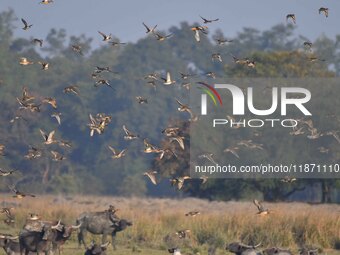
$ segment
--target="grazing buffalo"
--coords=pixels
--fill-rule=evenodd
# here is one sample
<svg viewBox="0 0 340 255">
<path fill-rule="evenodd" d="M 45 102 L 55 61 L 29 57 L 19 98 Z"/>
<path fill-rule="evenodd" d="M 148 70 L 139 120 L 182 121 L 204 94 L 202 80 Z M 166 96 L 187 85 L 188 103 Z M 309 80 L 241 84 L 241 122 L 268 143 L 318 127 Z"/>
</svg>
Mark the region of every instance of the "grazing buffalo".
<svg viewBox="0 0 340 255">
<path fill-rule="evenodd" d="M 299 254 L 302 255 L 318 255 L 318 249 L 310 249 L 304 248 L 302 249 L 301 249 Z"/>
<path fill-rule="evenodd" d="M 107 247 L 109 244 L 109 242 L 106 243 L 101 245 L 99 245 L 92 243 L 86 250 L 84 254 L 85 255 L 106 255 L 106 251 Z"/>
<path fill-rule="evenodd" d="M 264 255 L 292 255 L 292 253 L 288 250 L 275 247 L 271 247 L 273 248 L 268 248 L 264 250 L 263 251 Z"/>
<path fill-rule="evenodd" d="M 30 252 L 34 252 L 38 254 L 47 254 L 52 253 L 58 249 L 60 254 L 60 247 L 70 238 L 71 234 L 74 229 L 77 229 L 81 226 L 66 226 L 59 221 L 58 223 L 53 225 L 51 222 L 38 222 L 37 226 L 32 227 L 27 225 L 20 233 L 19 237 L 20 249 L 21 253 L 26 255 Z"/>
<path fill-rule="evenodd" d="M 59 223 L 59 227 L 56 228 L 55 234 L 53 239 L 52 240 L 52 249 L 54 252 L 58 250 L 60 255 L 61 248 L 63 244 L 64 245 L 67 240 L 70 239 L 71 235 L 73 231 L 79 229 L 81 225 L 80 224 L 76 226 L 70 225 L 72 226 L 67 226 L 63 224 Z"/>
<path fill-rule="evenodd" d="M 18 237 L 14 237 L 11 235 L 6 235 L 0 234 L 0 247 L 2 247 L 7 255 L 20 255 L 20 247 L 19 242 L 14 241 L 18 239 Z"/>
<path fill-rule="evenodd" d="M 256 250 L 256 247 L 257 249 L 260 245 L 261 244 L 254 246 L 246 245 L 238 242 L 234 242 L 227 245 L 226 250 L 227 250 L 232 253 L 235 253 L 235 255 L 259 255 L 262 253 Z"/>
<path fill-rule="evenodd" d="M 82 243 L 86 249 L 85 236 L 87 231 L 93 234 L 98 235 L 102 235 L 102 244 L 107 243 L 107 235 L 111 235 L 112 239 L 112 245 L 115 250 L 114 238 L 115 240 L 116 233 L 122 231 L 129 226 L 133 226 L 131 222 L 124 219 L 118 219 L 112 212 L 108 211 L 103 211 L 105 212 L 84 213 L 79 216 L 77 220 L 77 224 L 81 224 L 78 235 L 79 247 Z"/>
</svg>

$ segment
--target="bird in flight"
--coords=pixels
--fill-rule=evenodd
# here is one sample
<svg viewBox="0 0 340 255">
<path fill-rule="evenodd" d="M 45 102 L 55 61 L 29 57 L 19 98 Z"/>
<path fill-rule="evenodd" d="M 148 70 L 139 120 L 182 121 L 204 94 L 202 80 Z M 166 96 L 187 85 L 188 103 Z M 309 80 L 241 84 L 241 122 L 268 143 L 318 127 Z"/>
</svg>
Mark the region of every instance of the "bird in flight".
<svg viewBox="0 0 340 255">
<path fill-rule="evenodd" d="M 312 49 L 313 43 L 308 41 L 305 41 L 303 44 L 306 50 L 307 48 L 310 52 Z"/>
<path fill-rule="evenodd" d="M 19 59 L 21 60 L 20 61 L 19 64 L 23 66 L 34 64 L 34 62 L 28 60 L 27 58 L 23 57 Z"/>
<path fill-rule="evenodd" d="M 237 152 L 239 149 L 239 147 L 235 146 L 233 147 L 229 147 L 224 150 L 224 152 L 231 153 L 235 156 L 235 157 L 240 158 Z"/>
<path fill-rule="evenodd" d="M 327 18 L 329 14 L 329 9 L 324 7 L 320 7 L 322 8 L 319 8 L 319 14 L 323 13 L 325 16 Z"/>
<path fill-rule="evenodd" d="M 114 147 L 109 146 L 108 147 L 112 153 L 112 156 L 110 156 L 114 159 L 118 159 L 121 158 L 125 156 L 126 149 L 121 150 L 123 151 L 118 151 L 113 148 Z"/>
<path fill-rule="evenodd" d="M 269 214 L 271 211 L 264 207 L 258 200 L 254 199 L 253 202 L 257 208 L 258 210 L 257 214 L 261 216 L 265 216 Z"/>
<path fill-rule="evenodd" d="M 15 208 L 12 207 L 4 207 L 0 209 L 0 213 L 5 214 L 7 218 L 14 218 L 14 217 L 11 211 Z"/>
<path fill-rule="evenodd" d="M 35 38 L 32 40 L 32 43 L 37 44 L 39 44 L 40 47 L 44 46 L 43 45 L 43 39 L 39 39 Z"/>
<path fill-rule="evenodd" d="M 161 77 L 161 79 L 165 82 L 162 84 L 167 85 L 171 85 L 175 83 L 176 83 L 176 81 L 171 79 L 171 75 L 169 71 L 168 73 L 167 71 L 166 78 Z"/>
<path fill-rule="evenodd" d="M 214 60 L 221 62 L 223 61 L 221 56 L 220 53 L 213 53 L 212 56 L 212 61 L 216 61 Z"/>
<path fill-rule="evenodd" d="M 149 143 L 147 139 L 145 139 L 143 140 L 144 146 L 144 153 L 155 153 L 160 154 L 159 159 L 162 159 L 167 151 L 167 150 L 162 149 L 155 146 L 150 143 Z"/>
<path fill-rule="evenodd" d="M 143 25 L 146 29 L 146 34 L 151 33 L 155 33 L 155 30 L 157 26 L 156 24 L 155 26 L 151 28 L 148 26 L 143 22 L 142 25 L 143 23 Z"/>
<path fill-rule="evenodd" d="M 79 95 L 79 94 L 78 86 L 77 85 L 74 85 L 66 87 L 63 89 L 64 94 L 65 93 L 74 93 L 75 95 Z"/>
<path fill-rule="evenodd" d="M 51 97 L 46 97 L 48 98 L 44 98 L 42 102 L 42 103 L 46 103 L 51 105 L 54 109 L 57 109 L 57 103 L 56 99 Z"/>
<path fill-rule="evenodd" d="M 191 84 L 190 82 L 184 82 L 180 85 L 187 90 L 190 90 Z"/>
<path fill-rule="evenodd" d="M 215 165 L 219 165 L 218 164 L 213 158 L 214 154 L 213 156 L 213 153 L 205 153 L 198 156 L 199 159 L 206 159 Z"/>
<path fill-rule="evenodd" d="M 58 141 L 54 140 L 55 130 L 52 131 L 47 135 L 44 131 L 40 129 L 40 132 L 44 139 L 44 144 L 48 145 L 51 144 L 55 143 Z"/>
<path fill-rule="evenodd" d="M 52 160 L 55 161 L 61 161 L 67 158 L 65 157 L 60 153 L 56 151 L 52 150 L 51 152 L 52 156 Z"/>
<path fill-rule="evenodd" d="M 215 19 L 211 19 L 211 20 L 205 18 L 201 16 L 200 17 L 203 21 L 204 24 L 211 23 L 219 20 L 219 18 Z"/>
<path fill-rule="evenodd" d="M 333 136 L 334 140 L 335 138 L 336 140 L 340 145 L 340 138 L 338 134 L 339 131 L 331 130 L 333 131 L 329 131 L 325 132 L 326 133 L 322 135 Z"/>
<path fill-rule="evenodd" d="M 209 33 L 207 31 L 208 27 L 206 26 L 194 26 L 196 27 L 192 27 L 191 30 L 194 31 L 200 31 L 205 34 Z"/>
<path fill-rule="evenodd" d="M 157 87 L 155 80 L 150 80 L 152 81 L 147 81 L 146 85 L 152 86 L 155 91 L 156 89 L 156 85 Z"/>
<path fill-rule="evenodd" d="M 312 62 L 313 63 L 318 61 L 323 62 L 327 61 L 325 59 L 321 59 L 317 57 L 310 57 L 308 58 L 309 62 Z"/>
<path fill-rule="evenodd" d="M 171 186 L 177 186 L 177 189 L 180 190 L 181 190 L 184 184 L 185 180 L 191 179 L 191 177 L 189 176 L 183 176 L 181 177 L 177 177 L 170 179 Z"/>
<path fill-rule="evenodd" d="M 109 72 L 115 74 L 117 74 L 117 72 L 112 71 L 110 67 L 108 66 L 103 67 L 97 66 L 96 65 L 96 70 L 95 68 L 94 73 L 99 74 L 103 72 Z"/>
<path fill-rule="evenodd" d="M 72 146 L 71 142 L 63 140 L 59 140 L 61 141 L 58 141 L 58 145 L 64 147 L 71 148 Z"/>
<path fill-rule="evenodd" d="M 181 76 L 182 79 L 185 80 L 190 79 L 188 78 L 193 77 L 197 75 L 195 74 L 185 73 L 179 72 Z"/>
<path fill-rule="evenodd" d="M 210 71 L 211 72 L 206 72 L 205 75 L 210 78 L 215 79 L 216 79 L 216 74 L 215 73 Z"/>
<path fill-rule="evenodd" d="M 320 147 L 318 147 L 318 151 L 321 153 L 329 153 L 330 150 L 322 146 Z"/>
<path fill-rule="evenodd" d="M 38 4 L 50 4 L 54 2 L 53 0 L 43 0 Z"/>
<path fill-rule="evenodd" d="M 165 133 L 165 136 L 170 137 L 177 136 L 180 131 L 180 128 L 176 127 L 169 127 L 164 129 L 161 131 L 164 135 Z"/>
<path fill-rule="evenodd" d="M 13 116 L 15 117 L 11 119 L 10 122 L 11 123 L 13 123 L 17 121 L 18 120 L 22 120 L 28 122 L 26 121 L 28 120 L 23 117 L 19 115 L 15 115 L 17 116 Z M 3 156 L 1 154 L 1 150 L 0 152 L 0 156 Z"/>
<path fill-rule="evenodd" d="M 305 133 L 304 131 L 304 127 L 296 128 L 297 127 L 293 128 L 293 129 L 289 134 L 294 136 L 301 135 Z"/>
<path fill-rule="evenodd" d="M 94 85 L 96 87 L 100 86 L 101 85 L 105 85 L 109 87 L 114 90 L 114 89 L 110 84 L 108 80 L 102 79 L 97 81 L 96 81 Z"/>
<path fill-rule="evenodd" d="M 136 99 L 139 104 L 148 104 L 148 99 L 144 97 L 140 96 L 136 96 Z"/>
<path fill-rule="evenodd" d="M 103 37 L 103 41 L 107 42 L 111 40 L 112 38 L 112 34 L 110 34 L 108 35 L 103 33 L 99 31 L 97 32 Z"/>
<path fill-rule="evenodd" d="M 92 137 L 94 134 L 94 132 L 97 132 L 99 135 L 103 133 L 105 129 L 109 124 L 112 120 L 112 117 L 101 113 L 100 113 L 95 116 L 97 117 L 93 117 L 92 114 L 89 114 L 90 123 L 88 125 L 90 129 L 90 136 Z"/>
<path fill-rule="evenodd" d="M 296 23 L 296 18 L 295 14 L 288 14 L 287 13 L 286 18 L 287 23 L 290 19 L 295 25 Z"/>
<path fill-rule="evenodd" d="M 237 144 L 241 146 L 244 146 L 250 149 L 257 149 L 264 150 L 263 145 L 264 144 L 259 144 L 255 143 L 251 140 L 242 140 L 237 143 Z"/>
<path fill-rule="evenodd" d="M 42 154 L 41 150 L 32 146 L 31 145 L 28 151 L 28 154 L 24 156 L 25 159 L 29 159 L 30 160 L 38 158 L 42 156 Z"/>
<path fill-rule="evenodd" d="M 192 27 L 191 30 L 195 32 L 195 35 L 194 36 L 196 41 L 199 42 L 200 42 L 200 32 L 203 32 L 201 33 L 207 34 L 207 31 L 205 31 L 209 28 L 205 26 L 194 26 L 196 27 Z"/>
<path fill-rule="evenodd" d="M 180 112 L 187 112 L 189 113 L 191 117 L 190 120 L 192 121 L 196 121 L 197 119 L 197 115 L 196 117 L 189 106 L 182 103 L 178 100 L 176 98 L 176 101 L 178 104 L 179 105 L 178 110 Z"/>
<path fill-rule="evenodd" d="M 146 75 L 145 74 L 144 79 L 150 79 L 155 81 L 159 79 L 159 74 L 155 73 L 150 73 Z"/>
<path fill-rule="evenodd" d="M 12 196 L 15 198 L 22 199 L 22 198 L 27 197 L 36 197 L 36 196 L 32 194 L 26 193 L 21 192 L 14 187 L 12 187 L 8 186 L 10 190 L 14 193 L 16 194 Z"/>
<path fill-rule="evenodd" d="M 39 62 L 41 61 L 37 62 L 42 66 L 42 70 L 48 70 L 49 68 L 49 63 L 45 62 Z"/>
<path fill-rule="evenodd" d="M 51 117 L 56 119 L 59 125 L 61 125 L 61 117 L 59 117 L 63 114 L 56 112 L 54 113 L 53 114 L 52 112 Z"/>
<path fill-rule="evenodd" d="M 126 43 L 119 42 L 115 41 L 110 41 L 110 43 L 112 46 L 125 45 Z"/>
<path fill-rule="evenodd" d="M 0 168 L 0 176 L 5 177 L 10 175 L 17 171 L 18 170 L 15 170 L 5 171 Z"/>
<path fill-rule="evenodd" d="M 158 33 L 152 33 L 157 37 L 155 38 L 159 41 L 163 41 L 171 37 L 172 35 L 173 34 L 163 35 L 162 35 Z"/>
<path fill-rule="evenodd" d="M 201 212 L 199 211 L 191 211 L 185 214 L 185 216 L 187 216 L 196 217 L 196 216 L 201 214 Z"/>
<path fill-rule="evenodd" d="M 90 129 L 90 136 L 92 137 L 94 134 L 94 132 L 97 132 L 99 135 L 103 133 L 105 129 L 109 124 L 112 120 L 112 117 L 101 113 L 98 113 L 95 118 L 94 116 L 93 118 L 92 114 L 89 114 L 90 123 L 88 125 Z"/>
<path fill-rule="evenodd" d="M 184 141 L 184 137 L 180 136 L 175 136 L 168 138 L 170 139 L 170 143 L 175 142 L 177 142 L 182 150 L 186 149 L 185 148 Z"/>
<path fill-rule="evenodd" d="M 123 129 L 126 135 L 124 137 L 125 140 L 131 140 L 138 139 L 139 137 L 139 135 L 137 135 L 128 130 L 125 125 L 123 125 Z"/>
<path fill-rule="evenodd" d="M 82 56 L 83 56 L 82 47 L 81 45 L 71 45 L 72 50 L 77 53 L 81 55 Z"/>
<path fill-rule="evenodd" d="M 24 25 L 25 26 L 21 29 L 26 30 L 27 30 L 31 28 L 33 25 L 34 24 L 28 24 L 26 20 L 22 18 L 21 19 L 21 20 Z"/>
<path fill-rule="evenodd" d="M 1 144 L 0 145 L 0 156 L 5 156 L 5 151 L 4 153 L 5 149 L 5 145 Z"/>
<path fill-rule="evenodd" d="M 225 45 L 225 44 L 233 42 L 233 40 L 230 40 L 222 38 L 217 38 L 216 41 L 218 45 Z"/>
<path fill-rule="evenodd" d="M 157 181 L 156 174 L 158 174 L 158 172 L 157 171 L 149 170 L 151 171 L 144 172 L 143 175 L 148 177 L 153 184 L 156 185 L 157 185 Z"/>
<path fill-rule="evenodd" d="M 296 181 L 297 179 L 294 177 L 285 176 L 285 177 L 280 180 L 281 182 L 286 183 L 292 183 Z"/>
</svg>

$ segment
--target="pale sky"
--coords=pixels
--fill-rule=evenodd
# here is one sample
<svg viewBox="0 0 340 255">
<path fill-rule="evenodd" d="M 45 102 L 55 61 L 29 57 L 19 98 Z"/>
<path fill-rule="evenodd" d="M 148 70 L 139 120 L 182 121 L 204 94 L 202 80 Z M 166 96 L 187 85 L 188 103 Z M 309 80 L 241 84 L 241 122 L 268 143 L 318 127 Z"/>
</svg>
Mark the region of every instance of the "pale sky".
<svg viewBox="0 0 340 255">
<path fill-rule="evenodd" d="M 125 0 L 121 1 L 111 0 L 54 0 L 54 4 L 48 5 L 38 4 L 40 0 L 0 0 L 0 11 L 13 8 L 18 18 L 24 18 L 34 25 L 30 30 L 25 32 L 21 30 L 22 25 L 19 20 L 16 34 L 28 38 L 32 37 L 45 38 L 50 28 L 66 28 L 68 35 L 79 35 L 83 33 L 95 38 L 94 45 L 100 45 L 100 37 L 97 32 L 99 30 L 105 33 L 111 33 L 123 42 L 134 42 L 145 35 L 145 31 L 142 25 L 143 21 L 151 26 L 157 24 L 160 30 L 165 30 L 174 25 L 179 25 L 181 21 L 196 22 L 201 22 L 199 15 L 211 19 L 219 17 L 220 21 L 210 25 L 210 30 L 221 29 L 227 38 L 232 38 L 245 27 L 252 27 L 261 30 L 265 30 L 280 23 L 285 23 L 285 17 L 289 12 L 297 15 L 297 33 L 305 36 L 311 40 L 323 34 L 334 38 L 336 34 L 340 34 L 340 0 L 334 0 L 210 0 Z M 328 7 L 330 13 L 328 18 L 318 14 L 319 7 Z"/>
</svg>

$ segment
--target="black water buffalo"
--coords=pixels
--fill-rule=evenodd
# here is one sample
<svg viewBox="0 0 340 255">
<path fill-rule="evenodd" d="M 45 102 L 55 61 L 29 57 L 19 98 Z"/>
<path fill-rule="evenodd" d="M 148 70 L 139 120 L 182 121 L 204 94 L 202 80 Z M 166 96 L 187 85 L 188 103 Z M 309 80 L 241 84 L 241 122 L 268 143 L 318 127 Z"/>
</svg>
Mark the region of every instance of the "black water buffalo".
<svg viewBox="0 0 340 255">
<path fill-rule="evenodd" d="M 0 247 L 2 247 L 7 255 L 20 255 L 20 247 L 19 242 L 15 241 L 16 239 L 17 241 L 18 237 L 13 237 L 12 235 L 0 234 Z"/>
<path fill-rule="evenodd" d="M 108 245 L 109 245 L 108 241 L 107 243 L 100 245 L 99 245 L 92 243 L 86 250 L 84 254 L 85 255 L 106 255 L 106 250 Z"/>
<path fill-rule="evenodd" d="M 38 227 L 34 227 L 26 226 L 20 233 L 19 237 L 20 249 L 21 253 L 26 255 L 30 252 L 34 252 L 38 254 L 47 254 L 52 253 L 58 249 L 60 254 L 60 248 L 70 237 L 74 229 L 77 229 L 81 226 L 67 226 L 63 224 L 59 221 L 57 224 L 49 222 L 38 222 Z"/>
<path fill-rule="evenodd" d="M 67 240 L 70 239 L 71 235 L 73 231 L 79 229 L 81 225 L 76 226 L 70 225 L 72 226 L 67 226 L 63 224 L 59 224 L 59 227 L 56 228 L 57 231 L 56 231 L 54 236 L 52 240 L 52 250 L 54 251 L 58 250 L 60 255 L 60 251 L 63 244 L 64 245 Z"/>
<path fill-rule="evenodd" d="M 81 224 L 79 230 L 78 237 L 79 247 L 82 243 L 86 249 L 85 236 L 87 231 L 93 234 L 98 235 L 102 235 L 102 244 L 106 243 L 107 239 L 107 235 L 111 235 L 112 239 L 112 245 L 114 249 L 115 247 L 114 240 L 117 232 L 123 231 L 125 229 L 129 226 L 132 226 L 132 222 L 128 221 L 124 219 L 118 219 L 115 215 L 108 211 L 103 212 L 85 213 L 80 215 L 77 220 L 77 224 Z"/>
<path fill-rule="evenodd" d="M 232 253 L 234 253 L 237 255 L 258 255 L 263 254 L 255 249 L 260 246 L 260 244 L 255 246 L 246 245 L 238 242 L 233 242 L 226 246 L 226 250 L 227 250 Z"/>
<path fill-rule="evenodd" d="M 275 247 L 271 247 L 273 248 L 268 248 L 264 250 L 263 249 L 263 254 L 266 255 L 292 255 L 292 253 L 288 250 Z"/>
<path fill-rule="evenodd" d="M 312 249 L 302 248 L 299 253 L 299 255 L 317 255 L 318 253 L 318 249 Z"/>
</svg>

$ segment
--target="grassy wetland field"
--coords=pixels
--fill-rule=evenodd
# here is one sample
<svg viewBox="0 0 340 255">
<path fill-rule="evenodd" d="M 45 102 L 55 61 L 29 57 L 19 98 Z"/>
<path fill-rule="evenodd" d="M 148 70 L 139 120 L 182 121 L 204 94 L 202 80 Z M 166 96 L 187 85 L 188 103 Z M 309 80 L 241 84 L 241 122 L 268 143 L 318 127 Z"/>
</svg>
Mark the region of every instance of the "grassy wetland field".
<svg viewBox="0 0 340 255">
<path fill-rule="evenodd" d="M 114 252 L 111 245 L 108 250 L 108 254 L 146 254 L 151 255 L 168 254 L 167 248 L 180 247 L 183 254 L 208 254 L 208 248 L 216 247 L 216 254 L 229 254 L 223 249 L 227 243 L 238 241 L 255 244 L 261 243 L 263 248 L 274 246 L 289 248 L 296 253 L 301 244 L 317 247 L 322 254 L 340 254 L 336 249 L 340 249 L 340 205 L 313 205 L 298 203 L 281 203 L 273 204 L 265 203 L 263 204 L 274 212 L 267 216 L 258 216 L 256 208 L 251 202 L 211 202 L 192 198 L 179 200 L 165 199 L 124 198 L 112 197 L 85 197 L 41 196 L 37 198 L 30 198 L 19 200 L 12 199 L 9 195 L 2 195 L 2 206 L 14 207 L 13 212 L 15 216 L 16 222 L 14 227 L 9 227 L 1 221 L 0 232 L 4 233 L 17 234 L 23 225 L 29 213 L 36 213 L 46 220 L 55 220 L 60 219 L 66 223 L 73 224 L 80 213 L 87 211 L 99 211 L 107 209 L 110 203 L 120 209 L 118 216 L 133 221 L 133 226 L 122 232 L 118 233 L 116 241 L 117 248 Z M 72 238 L 64 247 L 63 254 L 70 255 L 84 254 L 84 248 L 78 249 L 75 232 Z M 189 238 L 179 239 L 175 233 L 185 229 L 191 230 Z M 201 211 L 200 215 L 194 217 L 184 216 L 188 211 Z M 92 236 L 88 233 L 87 238 L 88 244 L 92 240 L 100 241 L 99 236 Z M 0 216 L 5 219 L 4 215 Z"/>
</svg>

